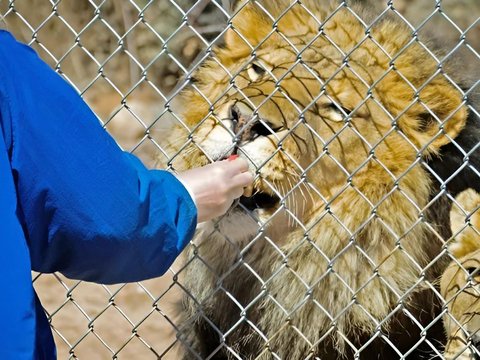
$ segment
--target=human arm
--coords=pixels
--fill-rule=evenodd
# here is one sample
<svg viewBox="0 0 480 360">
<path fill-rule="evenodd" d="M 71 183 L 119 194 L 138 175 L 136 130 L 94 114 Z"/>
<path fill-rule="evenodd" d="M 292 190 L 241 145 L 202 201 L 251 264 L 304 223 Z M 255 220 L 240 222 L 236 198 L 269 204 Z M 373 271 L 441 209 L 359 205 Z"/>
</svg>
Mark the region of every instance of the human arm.
<svg viewBox="0 0 480 360">
<path fill-rule="evenodd" d="M 72 278 L 105 283 L 136 281 L 162 275 L 191 238 L 196 227 L 196 208 L 186 189 L 173 175 L 166 171 L 148 170 L 132 155 L 122 152 L 110 136 L 103 130 L 95 116 L 81 98 L 29 48 L 16 42 L 7 32 L 0 31 L 0 92 L 3 120 L 10 123 L 9 150 L 19 203 L 18 214 L 27 237 L 33 270 L 41 272 L 59 271 Z"/>
</svg>

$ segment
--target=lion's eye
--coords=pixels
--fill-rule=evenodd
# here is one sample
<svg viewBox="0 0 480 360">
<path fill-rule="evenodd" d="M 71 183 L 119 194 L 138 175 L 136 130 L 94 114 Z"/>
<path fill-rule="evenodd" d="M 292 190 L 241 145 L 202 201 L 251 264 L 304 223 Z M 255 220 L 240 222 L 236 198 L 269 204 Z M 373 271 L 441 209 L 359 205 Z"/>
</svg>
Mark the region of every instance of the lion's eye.
<svg viewBox="0 0 480 360">
<path fill-rule="evenodd" d="M 249 77 L 251 81 L 256 81 L 262 77 L 266 72 L 265 68 L 264 68 L 258 63 L 253 62 L 249 67 L 247 71 Z"/>
<path fill-rule="evenodd" d="M 480 273 L 479 268 L 473 267 L 470 267 L 466 268 L 466 270 L 470 276 L 480 276 Z"/>
<path fill-rule="evenodd" d="M 468 273 L 467 279 L 469 278 L 475 283 L 479 283 L 480 281 L 480 268 L 474 267 L 468 267 L 465 269 Z"/>
<path fill-rule="evenodd" d="M 344 120 L 345 118 L 351 114 L 350 110 L 336 103 L 332 102 L 328 106 L 331 111 L 331 117 L 330 115 L 331 120 L 339 122 Z"/>
<path fill-rule="evenodd" d="M 283 130 L 283 126 L 279 126 L 272 123 L 266 120 L 262 120 L 254 124 L 251 130 L 254 134 L 261 136 L 268 136 L 280 131 Z"/>
</svg>

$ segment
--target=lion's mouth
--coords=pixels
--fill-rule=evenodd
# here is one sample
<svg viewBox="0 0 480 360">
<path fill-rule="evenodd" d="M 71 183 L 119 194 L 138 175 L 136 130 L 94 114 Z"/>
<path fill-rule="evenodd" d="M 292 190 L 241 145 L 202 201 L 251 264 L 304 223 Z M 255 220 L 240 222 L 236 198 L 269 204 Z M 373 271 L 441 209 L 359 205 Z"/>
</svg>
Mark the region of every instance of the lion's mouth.
<svg viewBox="0 0 480 360">
<path fill-rule="evenodd" d="M 271 195 L 266 193 L 260 192 L 256 192 L 253 196 L 249 197 L 242 196 L 239 200 L 239 203 L 245 208 L 250 211 L 253 211 L 257 209 L 267 209 L 275 207 L 279 203 L 280 199 L 275 195 Z"/>
<path fill-rule="evenodd" d="M 240 196 L 238 203 L 234 203 L 234 208 L 236 204 L 241 204 L 240 206 L 249 211 L 253 211 L 257 209 L 269 209 L 274 207 L 281 201 L 277 195 L 271 195 L 267 193 L 259 191 L 257 191 L 251 196 Z M 222 156 L 220 160 L 225 160 L 235 155 L 238 155 L 238 148 L 236 145 L 233 150 L 227 155 Z"/>
</svg>

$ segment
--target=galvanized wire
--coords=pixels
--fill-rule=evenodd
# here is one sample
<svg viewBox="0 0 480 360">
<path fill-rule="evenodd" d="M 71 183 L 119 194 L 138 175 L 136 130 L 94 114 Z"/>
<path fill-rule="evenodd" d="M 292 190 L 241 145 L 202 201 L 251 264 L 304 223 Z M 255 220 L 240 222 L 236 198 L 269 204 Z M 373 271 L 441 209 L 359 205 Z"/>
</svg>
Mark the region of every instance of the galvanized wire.
<svg viewBox="0 0 480 360">
<path fill-rule="evenodd" d="M 263 103 L 280 94 L 298 112 L 298 121 L 289 131 L 304 125 L 313 133 L 313 128 L 304 120 L 310 106 L 324 96 L 335 102 L 325 90 L 332 79 L 347 68 L 367 89 L 367 96 L 350 111 L 354 113 L 369 101 L 373 102 L 388 115 L 393 127 L 375 143 L 370 143 L 350 124 L 351 114 L 344 113 L 344 125 L 335 136 L 347 130 L 358 136 L 369 149 L 369 155 L 356 169 L 348 170 L 327 149 L 336 138 L 324 139 L 316 134 L 324 149 L 314 162 L 304 167 L 279 146 L 259 168 L 280 153 L 296 166 L 301 175 L 298 182 L 285 194 L 272 183 L 265 183 L 281 200 L 275 215 L 285 212 L 295 226 L 302 229 L 305 238 L 287 253 L 264 233 L 274 217 L 259 222 L 259 231 L 240 247 L 226 232 L 224 239 L 239 255 L 233 266 L 220 274 L 215 274 L 216 268 L 200 255 L 202 244 L 192 244 L 194 256 L 175 265 L 164 278 L 141 283 L 112 286 L 97 285 L 69 280 L 58 274 L 34 274 L 33 283 L 38 290 L 54 332 L 60 358 L 179 359 L 185 347 L 191 358 L 204 358 L 183 334 L 184 329 L 195 326 L 197 319 L 181 319 L 173 304 L 188 296 L 198 309 L 199 316 L 216 332 L 220 341 L 216 352 L 223 351 L 235 360 L 248 356 L 226 340 L 231 334 L 246 324 L 267 344 L 270 337 L 246 315 L 265 296 L 288 316 L 294 311 L 286 309 L 266 288 L 281 271 L 290 271 L 310 295 L 313 286 L 332 275 L 355 296 L 379 278 L 375 271 L 359 289 L 352 289 L 334 268 L 336 260 L 352 249 L 358 251 L 374 269 L 379 266 L 354 239 L 371 221 L 378 221 L 397 241 L 395 249 L 415 263 L 415 258 L 402 247 L 402 240 L 420 224 L 424 224 L 447 245 L 466 228 L 476 230 L 469 221 L 477 209 L 464 211 L 466 222 L 450 239 L 443 239 L 435 227 L 426 223 L 425 214 L 442 196 L 462 207 L 447 190 L 449 182 L 467 168 L 480 177 L 480 172 L 468 160 L 480 145 L 465 149 L 449 139 L 464 158 L 464 163 L 447 179 L 441 179 L 425 160 L 419 155 L 403 174 L 395 175 L 376 158 L 375 151 L 391 133 L 398 133 L 420 154 L 434 139 L 420 149 L 405 135 L 400 132 L 397 124 L 402 115 L 419 102 L 434 115 L 417 95 L 436 75 L 441 74 L 467 99 L 473 97 L 479 84 L 480 46 L 480 8 L 472 1 L 462 0 L 464 6 L 471 5 L 472 14 L 439 0 L 364 1 L 365 6 L 372 8 L 373 17 L 368 23 L 352 9 L 352 1 L 337 1 L 326 19 L 318 20 L 319 33 L 311 42 L 322 36 L 347 59 L 329 78 L 323 79 L 301 59 L 303 51 L 273 28 L 271 32 L 281 36 L 298 58 L 279 79 L 267 69 L 275 84 L 275 90 L 266 96 Z M 63 0 L 0 0 L 0 16 L 4 18 L 10 31 L 37 50 L 42 57 L 82 95 L 123 148 L 138 155 L 150 166 L 159 161 L 168 168 L 187 146 L 194 144 L 189 133 L 195 131 L 186 124 L 175 105 L 175 99 L 188 85 L 201 91 L 191 79 L 193 74 L 212 53 L 213 48 L 221 43 L 226 31 L 230 29 L 247 41 L 232 25 L 231 20 L 246 4 L 235 7 L 235 1 L 196 0 L 89 0 L 74 2 Z M 395 61 L 413 44 L 419 45 L 435 60 L 438 70 L 417 89 L 401 72 L 395 72 L 416 94 L 409 106 L 396 116 L 391 115 L 382 103 L 372 95 L 375 87 L 395 69 Z M 411 32 L 411 41 L 393 57 L 384 50 L 392 65 L 370 85 L 348 62 L 348 58 L 368 40 L 383 48 L 369 33 L 388 14 L 406 24 Z M 179 278 L 194 261 L 202 263 L 206 271 L 214 274 L 217 286 L 211 292 L 222 292 L 236 308 L 236 321 L 229 330 L 222 330 L 202 309 L 204 299 L 198 299 Z M 323 30 L 322 26 L 338 12 L 348 9 L 364 26 L 363 39 L 346 53 Z M 388 223 L 375 214 L 393 193 L 401 193 L 416 209 L 419 217 L 404 234 L 397 234 Z M 352 178 L 370 162 L 375 162 L 388 174 L 396 185 L 376 204 L 352 184 Z M 282 88 L 281 83 L 296 66 L 301 66 L 322 85 L 322 90 L 306 108 L 301 108 Z M 440 190 L 424 208 L 415 202 L 399 184 L 410 171 L 421 164 L 440 184 Z M 333 217 L 352 240 L 331 259 L 310 237 L 311 230 L 326 217 Z M 328 199 L 308 182 L 306 174 L 323 158 L 329 158 L 347 178 L 345 185 Z M 371 207 L 371 215 L 356 229 L 349 229 L 330 207 L 344 192 L 352 189 Z M 288 265 L 289 256 L 307 244 L 329 265 L 312 286 Z M 304 224 L 289 205 L 288 198 L 306 187 L 325 203 L 325 212 L 314 223 Z M 282 260 L 269 278 L 264 278 L 243 256 L 264 240 Z M 223 280 L 236 274 L 240 268 L 260 283 L 258 296 L 245 305 L 223 285 Z M 444 71 L 444 65 L 463 52 L 473 79 L 469 88 L 463 88 Z M 314 305 L 329 318 L 332 327 L 313 342 L 299 328 L 294 328 L 298 336 L 314 347 L 329 337 L 329 332 L 335 332 L 337 319 L 355 304 L 353 299 L 339 314 L 333 315 L 318 301 Z M 411 288 L 425 285 L 440 296 L 437 285 L 425 279 L 425 274 L 445 253 L 461 268 L 460 260 L 451 256 L 446 247 L 425 266 L 416 264 L 421 275 Z M 171 154 L 166 146 L 164 131 L 178 123 L 187 133 L 177 153 Z M 387 323 L 399 310 L 417 324 L 423 334 L 434 324 L 424 326 L 403 306 L 411 294 L 397 292 L 398 304 L 380 323 Z M 446 50 L 440 57 L 431 47 L 424 34 L 430 31 L 433 23 L 448 40 Z M 229 88 L 238 92 L 252 108 L 260 108 L 233 81 L 243 69 L 234 74 L 214 58 L 232 80 Z M 355 358 L 376 337 L 394 346 L 378 324 L 378 329 L 364 346 L 354 350 Z M 449 313 L 450 299 L 434 322 L 441 321 L 441 315 L 450 316 L 460 329 L 465 325 Z M 273 22 L 278 22 L 293 6 L 301 6 L 310 15 L 315 16 L 301 1 L 296 0 Z M 468 334 L 464 350 L 480 354 L 473 344 L 474 334 Z M 436 358 L 443 358 L 441 345 L 428 343 Z M 437 135 L 446 135 L 441 128 L 448 119 L 433 117 L 441 129 Z M 472 278 L 457 290 L 458 294 L 472 287 Z M 216 223 L 208 231 L 214 235 L 223 230 Z M 469 104 L 469 111 L 480 118 L 479 109 Z M 212 102 L 203 94 L 213 110 L 222 98 Z M 307 295 L 295 308 L 300 308 L 310 300 Z M 384 286 L 396 292 L 388 282 L 380 278 Z M 259 1 L 253 1 L 271 17 Z M 349 342 L 347 334 L 339 333 L 340 337 Z M 404 358 L 416 349 L 412 349 L 399 357 Z M 274 351 L 270 358 L 281 359 Z M 260 45 L 251 47 L 253 55 Z"/>
</svg>

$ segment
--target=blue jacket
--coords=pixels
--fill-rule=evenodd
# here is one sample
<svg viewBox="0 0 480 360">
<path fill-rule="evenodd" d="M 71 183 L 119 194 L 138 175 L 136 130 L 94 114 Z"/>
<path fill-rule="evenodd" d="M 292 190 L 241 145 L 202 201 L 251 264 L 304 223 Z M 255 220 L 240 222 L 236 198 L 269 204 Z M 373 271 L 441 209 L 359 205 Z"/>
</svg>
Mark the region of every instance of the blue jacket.
<svg viewBox="0 0 480 360">
<path fill-rule="evenodd" d="M 101 127 L 96 117 L 75 91 L 54 72 L 28 46 L 18 43 L 7 31 L 0 31 L 0 321 L 2 332 L 0 339 L 0 360 L 55 359 L 55 348 L 49 325 L 31 284 L 31 270 L 47 273 L 58 271 L 71 278 L 108 284 L 137 281 L 162 275 L 193 236 L 197 215 L 196 208 L 187 191 L 175 177 L 166 171 L 148 170 L 132 155 L 122 152 L 111 137 Z"/>
</svg>

